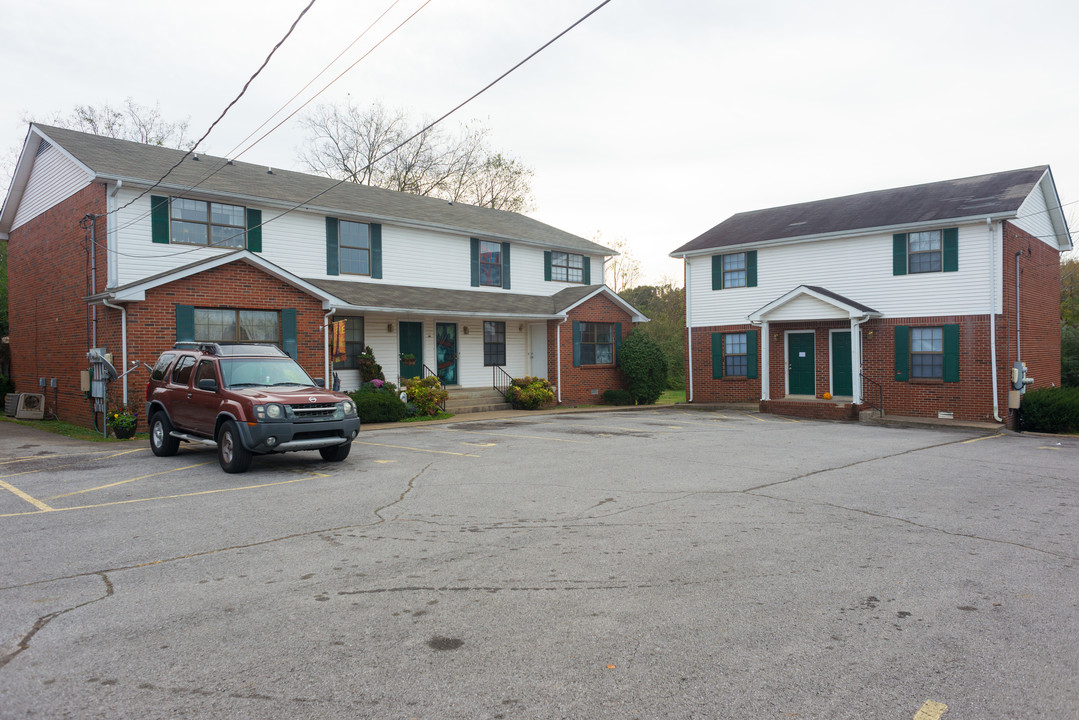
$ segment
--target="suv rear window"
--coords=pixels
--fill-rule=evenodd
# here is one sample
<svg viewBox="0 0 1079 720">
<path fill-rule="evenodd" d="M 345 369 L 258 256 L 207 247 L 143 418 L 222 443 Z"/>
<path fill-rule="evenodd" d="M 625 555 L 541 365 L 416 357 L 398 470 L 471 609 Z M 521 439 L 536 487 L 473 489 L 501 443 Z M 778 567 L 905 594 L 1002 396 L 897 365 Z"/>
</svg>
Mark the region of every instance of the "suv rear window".
<svg viewBox="0 0 1079 720">
<path fill-rule="evenodd" d="M 171 381 L 176 384 L 185 385 L 189 384 L 192 369 L 195 363 L 195 358 L 192 356 L 182 356 L 176 364 L 173 370 Z"/>
<path fill-rule="evenodd" d="M 175 358 L 177 353 L 166 352 L 161 355 L 154 367 L 151 373 L 151 380 L 159 381 L 163 379 L 169 366 Z"/>
</svg>

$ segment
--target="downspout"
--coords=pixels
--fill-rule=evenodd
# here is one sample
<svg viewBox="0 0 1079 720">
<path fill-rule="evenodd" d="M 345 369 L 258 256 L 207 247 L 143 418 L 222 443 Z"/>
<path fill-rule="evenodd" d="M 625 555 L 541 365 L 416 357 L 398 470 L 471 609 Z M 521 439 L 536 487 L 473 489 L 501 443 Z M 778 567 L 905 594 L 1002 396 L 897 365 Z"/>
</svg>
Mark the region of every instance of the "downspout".
<svg viewBox="0 0 1079 720">
<path fill-rule="evenodd" d="M 560 405 L 562 401 L 561 364 L 561 350 L 560 333 L 561 327 L 568 319 L 567 315 L 561 322 L 556 325 L 556 342 L 557 392 L 557 401 Z"/>
<path fill-rule="evenodd" d="M 330 318 L 336 313 L 336 308 L 331 308 L 324 316 L 323 330 L 324 336 L 324 375 L 326 386 L 333 390 L 331 360 L 329 346 L 329 328 Z"/>
<path fill-rule="evenodd" d="M 1020 323 L 1021 318 L 1020 311 L 1020 270 L 1019 261 L 1023 251 L 1018 251 L 1015 255 L 1015 291 L 1016 295 L 1015 302 L 1016 324 L 1016 361 L 1021 363 Z"/>
<path fill-rule="evenodd" d="M 688 267 L 688 258 L 684 258 L 684 275 L 686 314 L 687 346 L 687 366 L 688 376 L 687 403 L 692 403 L 694 394 L 693 373 L 693 340 L 691 320 L 691 312 L 690 273 Z"/>
<path fill-rule="evenodd" d="M 128 362 L 127 323 L 126 314 L 126 308 L 121 305 L 114 305 L 109 303 L 107 299 L 102 299 L 102 304 L 107 307 L 114 309 L 120 310 L 122 323 L 122 366 L 124 370 L 122 375 L 123 385 L 123 403 L 126 408 L 128 402 L 128 380 L 127 376 Z"/>
<path fill-rule="evenodd" d="M 986 220 L 989 237 L 990 281 L 990 338 L 991 372 L 993 415 L 994 420 L 999 423 L 1004 422 L 999 413 L 999 401 L 997 357 L 995 322 L 996 282 L 995 266 L 996 246 L 995 240 L 996 236 L 992 221 L 988 216 Z"/>
</svg>

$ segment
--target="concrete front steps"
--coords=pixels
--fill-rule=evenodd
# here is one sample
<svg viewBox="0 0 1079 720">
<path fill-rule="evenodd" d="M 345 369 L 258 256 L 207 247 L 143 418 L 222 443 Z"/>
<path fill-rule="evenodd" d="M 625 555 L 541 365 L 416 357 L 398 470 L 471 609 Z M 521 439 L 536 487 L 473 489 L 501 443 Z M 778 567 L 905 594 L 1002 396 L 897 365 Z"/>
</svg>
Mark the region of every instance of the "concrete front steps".
<svg viewBox="0 0 1079 720">
<path fill-rule="evenodd" d="M 506 401 L 501 393 L 494 388 L 448 388 L 449 397 L 446 403 L 446 411 L 455 415 L 471 413 L 507 410 L 512 410 L 512 405 Z"/>
</svg>

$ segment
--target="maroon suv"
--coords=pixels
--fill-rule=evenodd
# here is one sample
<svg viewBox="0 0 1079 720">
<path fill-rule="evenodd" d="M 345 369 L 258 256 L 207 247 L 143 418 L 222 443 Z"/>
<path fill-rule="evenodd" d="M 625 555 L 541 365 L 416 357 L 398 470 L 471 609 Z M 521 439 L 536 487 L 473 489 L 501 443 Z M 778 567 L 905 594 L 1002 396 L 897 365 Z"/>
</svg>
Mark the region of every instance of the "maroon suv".
<svg viewBox="0 0 1079 720">
<path fill-rule="evenodd" d="M 356 407 L 347 395 L 326 390 L 278 347 L 270 345 L 203 343 L 179 343 L 161 355 L 153 369 L 146 390 L 146 415 L 149 424 L 151 449 L 158 457 L 175 455 L 181 441 L 196 442 L 217 447 L 220 465 L 225 472 L 240 473 L 248 469 L 255 454 L 317 449 L 325 461 L 343 461 L 349 454 L 351 443 L 361 429 Z"/>
</svg>

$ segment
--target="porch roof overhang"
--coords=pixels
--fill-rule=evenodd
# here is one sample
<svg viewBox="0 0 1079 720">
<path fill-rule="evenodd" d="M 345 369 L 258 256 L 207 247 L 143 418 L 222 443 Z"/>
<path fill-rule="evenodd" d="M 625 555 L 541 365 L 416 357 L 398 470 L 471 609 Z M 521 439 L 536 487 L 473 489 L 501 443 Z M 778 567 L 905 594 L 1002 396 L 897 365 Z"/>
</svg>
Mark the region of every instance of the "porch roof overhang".
<svg viewBox="0 0 1079 720">
<path fill-rule="evenodd" d="M 766 322 L 789 322 L 844 319 L 861 320 L 883 316 L 879 311 L 821 287 L 802 285 L 795 288 L 752 313 L 748 317 L 751 323 L 758 324 Z"/>
</svg>

